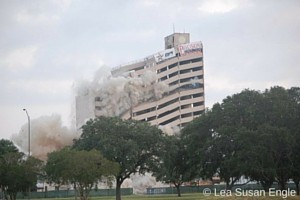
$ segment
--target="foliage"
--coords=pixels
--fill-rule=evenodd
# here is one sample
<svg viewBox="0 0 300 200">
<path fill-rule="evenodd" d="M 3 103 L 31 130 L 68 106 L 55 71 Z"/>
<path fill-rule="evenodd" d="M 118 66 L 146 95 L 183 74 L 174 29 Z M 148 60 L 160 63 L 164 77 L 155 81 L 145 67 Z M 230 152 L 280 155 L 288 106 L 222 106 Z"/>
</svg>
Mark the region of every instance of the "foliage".
<svg viewBox="0 0 300 200">
<path fill-rule="evenodd" d="M 24 192 L 30 190 L 30 188 L 34 188 L 37 181 L 38 176 L 42 173 L 42 161 L 32 157 L 26 159 L 23 153 L 19 152 L 12 142 L 8 140 L 1 140 L 0 143 L 0 184 L 4 191 L 5 195 L 9 195 L 11 200 L 15 200 L 17 193 L 21 191 Z"/>
<path fill-rule="evenodd" d="M 48 155 L 48 160 L 45 168 L 50 182 L 54 182 L 58 184 L 67 184 L 72 183 L 75 187 L 75 189 L 79 191 L 80 197 L 83 200 L 88 199 L 89 193 L 93 186 L 104 176 L 108 176 L 116 174 L 118 170 L 118 166 L 117 164 L 107 160 L 96 150 L 86 151 L 81 151 L 71 150 L 67 148 L 58 151 L 53 152 Z"/>
<path fill-rule="evenodd" d="M 18 151 L 17 147 L 13 144 L 13 142 L 9 140 L 1 139 L 0 142 L 0 156 L 2 156 L 7 153 L 11 153 L 13 152 L 17 153 Z"/>
<path fill-rule="evenodd" d="M 177 195 L 181 197 L 180 186 L 185 182 L 191 181 L 195 177 L 196 169 L 191 165 L 189 155 L 184 146 L 181 139 L 177 136 L 165 136 L 165 147 L 163 152 L 161 152 L 161 161 L 156 167 L 153 171 L 153 175 L 155 176 L 157 180 L 162 181 L 166 183 L 172 183 L 177 189 Z"/>
<path fill-rule="evenodd" d="M 299 184 L 299 145 L 295 141 L 299 141 L 300 128 L 299 124 L 300 118 L 300 88 L 292 88 L 287 90 L 281 87 L 273 87 L 263 92 L 250 90 L 246 90 L 228 97 L 224 99 L 222 103 L 215 104 L 212 109 L 205 111 L 207 112 L 183 129 L 183 137 L 190 153 L 195 152 L 198 156 L 194 162 L 201 166 L 200 177 L 211 177 L 216 174 L 227 183 L 229 190 L 241 176 L 245 176 L 252 180 L 258 181 L 267 189 L 272 185 L 274 181 L 278 182 L 281 189 L 284 189 L 287 181 L 291 178 Z"/>
<path fill-rule="evenodd" d="M 163 146 L 162 140 L 162 132 L 157 128 L 147 123 L 134 120 L 125 120 L 115 117 L 104 117 L 103 116 L 89 120 L 82 128 L 83 132 L 80 138 L 75 141 L 74 148 L 87 150 L 94 149 L 98 150 L 109 160 L 116 162 L 120 165 L 120 172 L 115 176 L 116 180 L 116 198 L 117 200 L 121 199 L 120 189 L 121 185 L 125 179 L 129 178 L 131 174 L 138 173 L 142 174 L 148 171 L 159 162 L 159 158 L 160 152 Z"/>
</svg>

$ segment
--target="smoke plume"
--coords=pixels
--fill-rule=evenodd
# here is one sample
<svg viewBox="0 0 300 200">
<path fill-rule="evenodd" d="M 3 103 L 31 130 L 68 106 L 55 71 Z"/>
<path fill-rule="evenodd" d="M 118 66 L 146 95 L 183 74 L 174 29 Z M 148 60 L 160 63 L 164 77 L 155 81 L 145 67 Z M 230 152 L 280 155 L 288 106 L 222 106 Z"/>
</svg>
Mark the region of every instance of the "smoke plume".
<svg viewBox="0 0 300 200">
<path fill-rule="evenodd" d="M 163 125 L 165 126 L 160 126 L 158 127 L 161 131 L 167 135 L 178 135 L 180 134 L 180 130 L 181 130 L 179 126 L 175 126 L 171 127 L 170 125 Z"/>
<path fill-rule="evenodd" d="M 163 82 L 157 82 L 158 78 L 156 73 L 152 71 L 147 71 L 139 77 L 133 72 L 127 74 L 127 76 L 112 77 L 110 73 L 104 68 L 100 68 L 105 72 L 98 71 L 93 81 L 89 83 L 83 81 L 77 85 L 77 112 L 82 113 L 86 112 L 88 107 L 89 112 L 84 115 L 77 118 L 77 125 L 83 125 L 87 119 L 95 117 L 94 109 L 97 108 L 97 115 L 108 116 L 121 116 L 132 108 L 140 103 L 148 101 L 157 100 L 163 97 L 163 94 L 169 90 L 168 85 Z"/>
<path fill-rule="evenodd" d="M 43 116 L 36 119 L 31 119 L 30 135 L 31 139 L 30 140 L 30 147 L 31 155 L 35 157 L 45 161 L 47 158 L 47 153 L 60 149 L 68 145 L 71 145 L 73 140 L 76 136 L 75 132 L 71 131 L 66 127 L 62 126 L 61 117 L 55 114 L 50 116 Z M 12 135 L 12 139 L 24 152 L 28 152 L 28 124 L 26 124 L 21 127 L 20 133 Z"/>
</svg>

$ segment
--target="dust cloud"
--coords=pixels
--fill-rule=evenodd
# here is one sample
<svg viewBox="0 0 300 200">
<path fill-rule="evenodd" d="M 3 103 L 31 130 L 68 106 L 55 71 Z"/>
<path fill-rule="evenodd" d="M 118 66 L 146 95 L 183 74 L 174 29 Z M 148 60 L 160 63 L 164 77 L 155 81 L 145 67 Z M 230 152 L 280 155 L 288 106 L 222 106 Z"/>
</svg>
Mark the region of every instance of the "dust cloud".
<svg viewBox="0 0 300 200">
<path fill-rule="evenodd" d="M 77 135 L 75 132 L 63 126 L 60 115 L 54 114 L 50 116 L 42 116 L 36 119 L 31 119 L 30 134 L 30 147 L 31 155 L 35 157 L 44 161 L 47 159 L 47 155 L 48 153 L 62 148 L 69 145 L 72 145 L 73 140 Z M 12 139 L 14 143 L 18 145 L 23 151 L 28 153 L 28 124 L 24 124 L 18 134 L 12 135 Z"/>
</svg>

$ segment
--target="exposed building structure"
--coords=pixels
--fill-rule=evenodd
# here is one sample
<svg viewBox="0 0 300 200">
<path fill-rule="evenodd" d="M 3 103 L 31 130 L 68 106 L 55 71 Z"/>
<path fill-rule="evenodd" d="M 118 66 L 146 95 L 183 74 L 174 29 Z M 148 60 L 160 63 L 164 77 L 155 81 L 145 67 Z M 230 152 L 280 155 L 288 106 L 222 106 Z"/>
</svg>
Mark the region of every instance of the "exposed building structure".
<svg viewBox="0 0 300 200">
<path fill-rule="evenodd" d="M 157 99 L 151 99 L 133 106 L 126 112 L 121 114 L 121 117 L 128 119 L 130 118 L 143 121 L 147 121 L 153 125 L 167 125 L 171 127 L 177 126 L 182 127 L 199 115 L 205 110 L 204 87 L 203 53 L 203 46 L 201 42 L 190 42 L 190 33 L 173 33 L 165 38 L 165 50 L 159 52 L 152 55 L 148 56 L 143 59 L 127 64 L 122 65 L 112 69 L 112 74 L 114 77 L 121 76 L 128 77 L 141 76 L 148 71 L 154 72 L 157 76 L 157 82 L 164 82 L 168 87 L 161 98 Z M 94 112 L 95 116 L 99 116 L 101 107 L 101 98 L 96 97 L 94 102 L 95 108 Z"/>
</svg>

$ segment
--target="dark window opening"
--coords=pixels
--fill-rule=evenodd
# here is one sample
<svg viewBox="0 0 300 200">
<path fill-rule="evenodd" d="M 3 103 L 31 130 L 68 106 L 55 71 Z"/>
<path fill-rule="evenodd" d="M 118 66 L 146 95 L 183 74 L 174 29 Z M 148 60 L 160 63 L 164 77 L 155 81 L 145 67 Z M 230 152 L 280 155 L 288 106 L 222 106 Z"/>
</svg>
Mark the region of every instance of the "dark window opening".
<svg viewBox="0 0 300 200">
<path fill-rule="evenodd" d="M 182 96 L 181 95 L 180 100 L 185 100 L 193 98 L 192 97 L 192 95 L 185 95 L 187 96 Z"/>
<path fill-rule="evenodd" d="M 201 62 L 203 59 L 201 56 L 200 58 L 192 59 L 191 62 L 193 63 L 197 62 Z"/>
<path fill-rule="evenodd" d="M 177 63 L 178 62 L 174 63 L 170 65 L 169 64 L 169 69 L 171 69 L 177 66 L 179 64 Z"/>
<path fill-rule="evenodd" d="M 191 69 L 187 69 L 183 70 L 180 70 L 180 74 L 183 74 L 191 72 Z"/>
<path fill-rule="evenodd" d="M 170 123 L 180 118 L 178 117 L 180 116 L 175 116 L 177 117 L 172 118 L 161 123 L 158 125 L 165 125 Z"/>
<path fill-rule="evenodd" d="M 156 116 L 151 117 L 147 118 L 147 121 L 152 121 L 156 119 Z"/>
<path fill-rule="evenodd" d="M 182 104 L 181 109 L 191 108 L 191 104 L 185 104 L 187 105 L 183 105 Z"/>
<path fill-rule="evenodd" d="M 142 66 L 140 67 L 135 68 L 132 70 L 136 70 L 136 71 L 144 69 L 144 66 Z"/>
<path fill-rule="evenodd" d="M 198 116 L 202 114 L 204 111 L 198 111 L 193 113 L 194 116 Z"/>
<path fill-rule="evenodd" d="M 181 118 L 191 117 L 192 115 L 192 113 L 185 113 L 187 114 L 183 114 L 182 113 Z"/>
<path fill-rule="evenodd" d="M 193 94 L 193 98 L 202 97 L 203 95 L 203 93 L 196 93 L 198 94 Z"/>
<path fill-rule="evenodd" d="M 174 77 L 174 76 L 178 75 L 178 71 L 175 72 L 170 74 L 169 73 L 169 78 Z"/>
<path fill-rule="evenodd" d="M 179 83 L 179 80 L 177 80 L 168 84 L 170 85 L 168 86 L 171 86 L 175 85 Z"/>
<path fill-rule="evenodd" d="M 165 67 L 163 68 L 159 70 L 158 69 L 158 73 L 163 73 L 161 72 L 167 71 L 167 67 Z"/>
<path fill-rule="evenodd" d="M 95 97 L 95 101 L 102 101 L 102 98 L 100 97 Z"/>
<path fill-rule="evenodd" d="M 195 107 L 204 105 L 204 102 L 195 102 L 197 103 L 193 103 L 194 108 Z"/>
<path fill-rule="evenodd" d="M 172 104 L 178 101 L 179 99 L 180 98 L 176 98 L 174 99 L 169 101 L 158 106 L 158 109 L 160 109 L 167 106 Z"/>
<path fill-rule="evenodd" d="M 160 78 L 160 81 L 163 81 L 169 78 L 167 76 L 163 76 L 165 77 Z"/>
<path fill-rule="evenodd" d="M 160 118 L 170 114 L 171 113 L 175 112 L 175 111 L 179 110 L 179 107 L 174 108 L 176 109 L 169 110 L 159 115 L 158 114 L 158 118 Z"/>
<path fill-rule="evenodd" d="M 147 113 L 154 111 L 155 111 L 156 108 L 154 107 L 140 111 L 134 113 L 134 114 L 132 115 L 137 116 Z"/>
<path fill-rule="evenodd" d="M 193 68 L 192 69 L 193 72 L 198 71 L 204 70 L 203 69 L 202 65 L 201 67 L 197 67 Z"/>
</svg>

